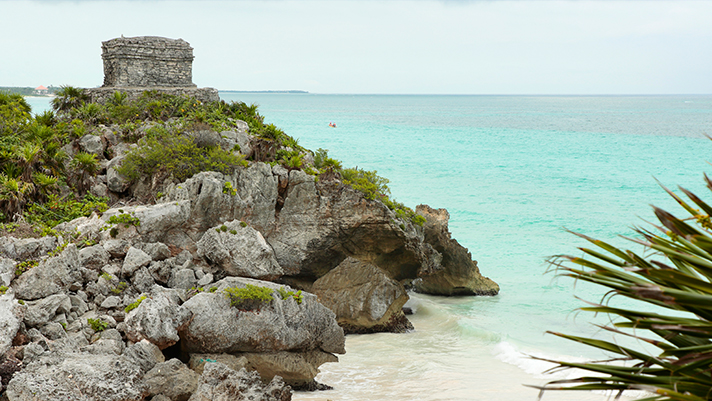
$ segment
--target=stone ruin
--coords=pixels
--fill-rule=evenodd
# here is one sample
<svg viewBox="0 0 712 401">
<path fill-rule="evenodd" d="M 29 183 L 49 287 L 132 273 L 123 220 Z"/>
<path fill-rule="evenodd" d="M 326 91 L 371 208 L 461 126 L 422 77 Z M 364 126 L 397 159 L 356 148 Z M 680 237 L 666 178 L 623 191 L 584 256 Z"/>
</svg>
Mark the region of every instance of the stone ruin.
<svg viewBox="0 0 712 401">
<path fill-rule="evenodd" d="M 152 36 L 140 36 L 142 37 L 117 38 L 102 42 L 102 56 L 104 67 L 104 82 L 102 87 L 89 89 L 87 91 L 92 101 L 103 103 L 116 91 L 124 92 L 131 98 L 137 98 L 144 90 L 153 90 L 174 95 L 187 95 L 205 102 L 219 100 L 218 91 L 213 88 L 198 88 L 192 81 L 192 74 L 193 48 L 185 41 L 181 39 L 174 39 Z"/>
<path fill-rule="evenodd" d="M 104 82 L 103 87 L 197 87 L 192 81 L 192 74 L 193 48 L 186 42 L 181 39 L 176 40 L 159 37 L 140 37 L 126 38 L 122 37 L 102 42 L 102 57 L 104 64 Z"/>
</svg>

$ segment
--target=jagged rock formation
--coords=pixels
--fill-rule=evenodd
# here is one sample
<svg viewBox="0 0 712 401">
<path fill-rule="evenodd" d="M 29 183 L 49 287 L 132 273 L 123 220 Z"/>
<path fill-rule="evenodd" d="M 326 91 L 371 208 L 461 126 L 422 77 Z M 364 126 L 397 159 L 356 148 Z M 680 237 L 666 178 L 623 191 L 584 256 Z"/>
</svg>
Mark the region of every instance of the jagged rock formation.
<svg viewBox="0 0 712 401">
<path fill-rule="evenodd" d="M 215 372 L 207 374 L 213 360 L 229 361 L 232 368 L 257 372 L 267 381 L 277 377 L 295 388 L 317 389 L 314 379 L 321 364 L 338 361 L 334 353 L 344 353 L 344 330 L 351 333 L 382 331 L 401 332 L 412 328 L 400 309 L 407 298 L 401 281 L 412 281 L 417 290 L 438 294 L 496 294 L 498 286 L 481 275 L 466 249 L 449 237 L 447 212 L 420 205 L 416 211 L 427 219 L 423 228 L 398 217 L 381 202 L 366 199 L 363 194 L 341 183 L 336 175 L 316 180 L 306 173 L 255 161 L 229 175 L 205 171 L 177 184 L 170 179 L 112 183 L 111 170 L 129 147 L 113 134 L 113 127 L 104 127 L 98 155 L 114 155 L 113 160 L 103 160 L 104 173 L 90 180 L 89 188 L 101 188 L 116 201 L 133 196 L 147 203 L 110 208 L 100 216 L 83 217 L 55 227 L 58 231 L 76 233 L 77 239 L 96 243 L 81 249 L 55 237 L 26 239 L 0 238 L 0 280 L 11 288 L 0 299 L 1 352 L 0 375 L 10 400 L 22 400 L 43 379 L 39 392 L 48 399 L 60 394 L 74 400 L 74 386 L 68 375 L 79 375 L 82 359 L 94 358 L 89 365 L 98 372 L 86 376 L 79 388 L 94 399 L 143 399 L 148 396 L 181 399 L 223 390 L 201 390 L 201 386 L 213 386 Z M 271 289 L 275 298 L 257 312 L 236 310 L 225 296 L 225 289 L 251 284 Z M 234 130 L 220 133 L 217 143 L 224 148 L 241 141 L 240 151 L 248 153 L 261 146 L 239 121 Z M 185 375 L 192 385 L 171 396 L 163 385 Z M 187 366 L 175 359 L 160 372 L 147 373 L 163 362 L 164 356 L 195 360 L 189 366 L 203 373 L 190 373 Z M 131 215 L 140 225 L 108 224 L 112 216 Z M 120 383 L 104 371 L 115 364 L 128 379 Z M 281 298 L 277 292 L 303 290 L 301 304 L 291 297 Z M 38 264 L 17 275 L 17 264 L 30 258 Z M 166 194 L 156 203 L 147 202 L 158 190 Z M 132 311 L 123 310 L 143 298 Z"/>
<path fill-rule="evenodd" d="M 439 267 L 433 274 L 423 276 L 413 283 L 417 291 L 438 295 L 496 295 L 499 291 L 499 286 L 493 281 L 481 275 L 477 266 L 477 262 L 472 260 L 471 254 L 455 240 L 451 238 L 448 228 L 449 213 L 444 209 L 434 209 L 426 205 L 417 205 L 416 212 L 427 219 L 424 225 L 424 241 L 432 246 L 442 256 L 438 263 Z"/>
</svg>

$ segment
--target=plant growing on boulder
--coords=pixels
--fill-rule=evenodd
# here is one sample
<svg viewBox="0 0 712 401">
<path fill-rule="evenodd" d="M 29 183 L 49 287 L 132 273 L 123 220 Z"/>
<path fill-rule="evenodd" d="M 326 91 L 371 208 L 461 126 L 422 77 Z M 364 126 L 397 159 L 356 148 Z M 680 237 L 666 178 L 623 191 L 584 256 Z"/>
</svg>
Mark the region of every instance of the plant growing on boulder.
<svg viewBox="0 0 712 401">
<path fill-rule="evenodd" d="M 280 287 L 277 291 L 280 295 L 282 300 L 284 300 L 291 296 L 293 298 L 294 298 L 297 303 L 297 304 L 301 304 L 303 300 L 302 290 L 298 290 L 296 293 L 293 291 L 288 291 L 283 288 L 285 287 Z"/>
<path fill-rule="evenodd" d="M 265 304 L 267 304 L 275 299 L 272 297 L 273 290 L 266 287 L 257 286 L 250 284 L 246 284 L 246 287 L 242 288 L 236 286 L 234 287 L 229 287 L 223 290 L 224 295 L 230 300 L 231 305 L 242 310 L 251 310 L 258 309 Z"/>
<path fill-rule="evenodd" d="M 126 314 L 127 313 L 128 313 L 134 309 L 136 309 L 147 297 L 146 295 L 142 295 L 142 296 L 132 303 L 126 306 L 124 310 Z"/>
<path fill-rule="evenodd" d="M 112 216 L 108 219 L 107 224 L 111 225 L 116 224 L 123 224 L 125 228 L 127 228 L 132 225 L 135 226 L 140 226 L 140 218 L 135 217 L 133 213 L 123 213 L 120 209 L 120 213 Z M 104 227 L 105 230 L 107 227 Z"/>
<path fill-rule="evenodd" d="M 80 152 L 75 155 L 71 162 L 70 166 L 77 171 L 76 184 L 79 192 L 85 192 L 86 178 L 94 175 L 100 170 L 100 165 L 95 154 Z"/>
<path fill-rule="evenodd" d="M 39 261 L 35 260 L 26 260 L 16 265 L 15 276 L 19 276 L 26 271 L 30 269 L 39 265 Z"/>
<path fill-rule="evenodd" d="M 0 295 L 4 295 L 7 292 L 8 288 L 7 286 L 3 285 L 4 286 L 0 286 Z"/>
<path fill-rule="evenodd" d="M 99 318 L 95 319 L 91 318 L 87 318 L 87 322 L 94 332 L 99 332 L 103 331 L 108 328 L 109 324 L 105 322 Z"/>
<path fill-rule="evenodd" d="M 224 193 L 222 194 L 227 194 L 233 196 L 237 195 L 237 191 L 235 188 L 234 189 L 232 185 L 229 181 L 224 183 L 222 192 Z"/>
</svg>

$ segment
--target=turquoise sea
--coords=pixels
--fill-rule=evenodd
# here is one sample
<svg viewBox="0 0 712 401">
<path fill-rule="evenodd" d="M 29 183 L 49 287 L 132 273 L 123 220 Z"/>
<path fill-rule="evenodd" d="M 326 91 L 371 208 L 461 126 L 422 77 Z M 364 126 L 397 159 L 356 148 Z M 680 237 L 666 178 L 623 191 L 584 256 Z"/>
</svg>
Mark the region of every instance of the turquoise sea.
<svg viewBox="0 0 712 401">
<path fill-rule="evenodd" d="M 539 391 L 523 386 L 566 377 L 572 373 L 542 374 L 550 365 L 530 359 L 528 355 L 566 359 L 602 358 L 606 356 L 544 333 L 548 330 L 605 337 L 592 323 L 605 323 L 607 319 L 574 312 L 584 302 L 601 300 L 603 290 L 547 273 L 546 257 L 563 253 L 579 255 L 576 247 L 585 243 L 564 230 L 569 229 L 622 245 L 627 242 L 618 235 L 631 235 L 631 227 L 654 220 L 650 204 L 678 213 L 680 209 L 655 180 L 671 188 L 681 185 L 711 200 L 702 180 L 703 171 L 712 172 L 712 142 L 703 135 L 712 133 L 712 96 L 474 96 L 265 94 L 221 93 L 222 99 L 257 103 L 267 122 L 277 125 L 308 149 L 325 148 L 345 165 L 374 170 L 389 179 L 393 197 L 411 207 L 421 203 L 450 211 L 450 231 L 478 262 L 481 272 L 501 284 L 501 293 L 494 297 L 436 297 L 414 294 L 411 301 L 416 311 L 411 319 L 416 329 L 413 333 L 348 336 L 346 353 L 338 363 L 323 365 L 318 380 L 335 387 L 333 391 L 296 394 L 295 400 L 536 400 Z M 601 400 L 604 394 L 546 393 L 543 400 Z M 32 108 L 41 111 L 44 99 Z"/>
</svg>

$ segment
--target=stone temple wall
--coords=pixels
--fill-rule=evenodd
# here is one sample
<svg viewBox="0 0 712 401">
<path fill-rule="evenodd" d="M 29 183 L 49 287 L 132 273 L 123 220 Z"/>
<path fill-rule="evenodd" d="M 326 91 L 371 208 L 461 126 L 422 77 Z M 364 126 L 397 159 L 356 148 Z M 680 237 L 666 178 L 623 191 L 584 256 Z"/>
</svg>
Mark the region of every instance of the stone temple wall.
<svg viewBox="0 0 712 401">
<path fill-rule="evenodd" d="M 184 95 L 192 97 L 204 102 L 216 101 L 220 100 L 217 89 L 211 88 L 197 88 L 192 81 L 192 74 L 193 48 L 186 42 L 181 39 L 173 39 L 151 36 L 142 37 L 117 38 L 102 42 L 102 57 L 104 64 L 104 85 L 99 88 L 85 89 L 92 102 L 105 103 L 117 91 L 126 93 L 129 99 L 138 98 L 145 90 L 152 90 L 173 95 Z"/>
<path fill-rule="evenodd" d="M 195 87 L 192 81 L 192 74 L 193 48 L 186 42 L 181 39 L 174 39 L 146 36 L 147 37 L 116 38 L 102 43 L 102 56 L 104 64 L 104 82 L 103 87 Z"/>
</svg>

